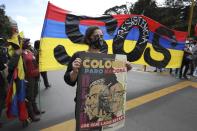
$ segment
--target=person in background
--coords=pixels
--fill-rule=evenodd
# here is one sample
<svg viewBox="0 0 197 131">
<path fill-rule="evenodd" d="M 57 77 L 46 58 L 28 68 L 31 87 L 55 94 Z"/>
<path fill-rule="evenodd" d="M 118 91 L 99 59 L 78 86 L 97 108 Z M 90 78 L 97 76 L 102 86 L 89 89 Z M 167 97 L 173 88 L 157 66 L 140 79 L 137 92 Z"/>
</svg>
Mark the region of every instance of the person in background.
<svg viewBox="0 0 197 131">
<path fill-rule="evenodd" d="M 6 92 L 8 84 L 7 82 L 8 70 L 8 65 L 7 67 L 8 59 L 8 54 L 6 46 L 5 47 L 6 41 L 2 38 L 0 38 L 0 116 L 1 118 L 2 111 L 5 106 Z M 0 128 L 2 127 L 2 123 L 0 121 Z"/>
<path fill-rule="evenodd" d="M 188 79 L 187 75 L 188 69 L 189 71 L 189 66 L 192 60 L 192 54 L 189 48 L 189 44 L 186 44 L 185 48 L 184 49 L 184 53 L 181 67 L 179 71 L 179 77 L 181 80 L 183 76 L 185 78 L 183 79 Z M 185 68 L 183 73 L 182 75 L 182 71 L 185 66 Z"/>
<path fill-rule="evenodd" d="M 24 91 L 20 90 L 22 89 L 21 81 L 19 77 L 19 73 L 17 72 L 16 74 L 16 69 L 18 69 L 19 63 L 20 58 L 22 54 L 22 50 L 20 48 L 17 44 L 10 41 L 8 41 L 8 46 L 9 44 L 8 51 L 9 56 L 8 63 L 8 74 L 7 79 L 8 83 L 8 87 L 6 99 L 6 113 L 8 118 L 16 117 L 20 118 L 19 119 L 22 123 L 23 128 L 27 127 L 28 126 L 30 122 L 29 119 L 29 115 L 28 115 L 26 106 L 21 106 L 20 107 L 20 103 L 18 106 L 13 106 L 18 109 L 15 110 L 18 110 L 18 114 L 17 115 L 12 112 L 11 106 L 8 105 L 11 104 L 12 104 L 13 100 L 10 104 L 10 101 L 9 96 L 10 98 L 10 90 L 14 88 L 12 88 L 14 83 L 15 83 L 16 89 L 16 94 L 20 99 L 21 97 L 20 101 L 21 105 L 24 105 L 21 103 L 25 102 L 25 99 L 22 98 L 26 96 L 22 96 L 25 95 L 20 93 Z M 7 100 L 8 98 L 9 100 L 9 101 L 8 103 Z M 17 102 L 19 102 L 18 99 Z M 11 95 L 13 95 L 12 93 Z"/>
<path fill-rule="evenodd" d="M 194 70 L 191 72 L 193 76 L 195 70 L 196 72 L 197 70 L 197 41 L 194 41 L 194 45 L 192 49 L 192 63 Z"/>
<path fill-rule="evenodd" d="M 29 116 L 33 122 L 36 122 L 40 120 L 41 119 L 36 116 L 37 115 L 44 113 L 44 111 L 40 111 L 37 106 L 36 99 L 38 92 L 39 84 L 38 86 L 39 78 L 39 72 L 38 63 L 37 63 L 35 54 L 31 51 L 30 39 L 24 38 L 23 43 L 23 54 L 22 52 L 23 58 L 25 69 L 25 78 L 27 82 L 26 95 L 27 100 L 27 104 L 28 112 Z"/>
<path fill-rule="evenodd" d="M 43 79 L 45 87 L 45 89 L 49 89 L 47 88 L 51 87 L 51 84 L 49 84 L 48 79 L 47 72 L 45 71 L 41 72 L 40 73 Z M 34 43 L 34 49 L 36 50 L 37 54 L 36 56 L 38 61 L 39 61 L 39 57 L 40 45 L 40 40 L 36 40 Z"/>
<path fill-rule="evenodd" d="M 192 49 L 194 46 L 193 40 L 194 42 L 193 38 L 188 38 L 187 45 L 188 43 L 188 51 L 192 52 L 191 53 L 189 56 L 189 60 L 190 58 L 191 60 L 189 64 L 188 75 L 192 76 L 193 74 L 194 69 L 193 58 L 193 54 Z"/>
<path fill-rule="evenodd" d="M 162 68 L 158 68 L 156 66 L 154 72 L 157 72 L 159 70 L 161 72 L 162 72 Z"/>
</svg>

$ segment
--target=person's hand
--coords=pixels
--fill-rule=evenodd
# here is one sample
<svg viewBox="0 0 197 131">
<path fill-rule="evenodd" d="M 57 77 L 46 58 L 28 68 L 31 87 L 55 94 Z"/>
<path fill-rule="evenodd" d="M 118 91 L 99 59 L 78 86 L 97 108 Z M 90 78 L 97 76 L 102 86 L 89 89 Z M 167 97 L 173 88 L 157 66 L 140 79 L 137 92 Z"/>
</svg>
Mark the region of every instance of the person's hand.
<svg viewBox="0 0 197 131">
<path fill-rule="evenodd" d="M 72 66 L 73 72 L 77 74 L 79 70 L 79 69 L 81 66 L 82 60 L 80 58 L 76 58 L 72 63 Z"/>
<path fill-rule="evenodd" d="M 126 64 L 127 70 L 128 71 L 132 69 L 131 63 L 128 61 L 124 64 Z"/>
</svg>

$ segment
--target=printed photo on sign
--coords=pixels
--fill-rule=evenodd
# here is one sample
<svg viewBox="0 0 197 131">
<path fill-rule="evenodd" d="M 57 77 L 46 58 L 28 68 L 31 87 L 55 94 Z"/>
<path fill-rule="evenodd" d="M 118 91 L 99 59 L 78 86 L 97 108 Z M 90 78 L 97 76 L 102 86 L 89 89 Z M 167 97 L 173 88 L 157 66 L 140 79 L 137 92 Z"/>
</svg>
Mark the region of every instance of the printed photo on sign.
<svg viewBox="0 0 197 131">
<path fill-rule="evenodd" d="M 126 89 L 126 81 L 127 69 L 125 65 L 126 57 L 125 55 L 116 55 L 85 53 L 81 53 L 80 56 L 82 60 L 82 68 L 80 69 L 80 73 L 78 81 L 78 91 L 77 98 L 79 101 L 77 104 L 77 114 L 76 112 L 77 118 L 77 130 L 81 131 L 89 129 L 112 130 L 114 130 L 124 126 L 125 116 Z"/>
</svg>

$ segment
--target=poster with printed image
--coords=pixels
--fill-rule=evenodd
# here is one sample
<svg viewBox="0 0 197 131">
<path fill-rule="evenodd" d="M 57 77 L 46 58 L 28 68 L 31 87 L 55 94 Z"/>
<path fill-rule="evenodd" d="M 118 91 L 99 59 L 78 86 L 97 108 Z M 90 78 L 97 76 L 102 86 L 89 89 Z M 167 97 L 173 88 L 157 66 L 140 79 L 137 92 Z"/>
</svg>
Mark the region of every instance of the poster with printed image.
<svg viewBox="0 0 197 131">
<path fill-rule="evenodd" d="M 82 60 L 82 66 L 79 73 L 77 92 L 76 116 L 76 131 L 114 131 L 124 126 L 125 116 L 126 90 L 127 69 L 125 65 L 126 59 L 125 55 L 106 54 L 98 53 L 100 54 L 94 53 L 90 53 L 84 52 L 79 55 Z"/>
</svg>

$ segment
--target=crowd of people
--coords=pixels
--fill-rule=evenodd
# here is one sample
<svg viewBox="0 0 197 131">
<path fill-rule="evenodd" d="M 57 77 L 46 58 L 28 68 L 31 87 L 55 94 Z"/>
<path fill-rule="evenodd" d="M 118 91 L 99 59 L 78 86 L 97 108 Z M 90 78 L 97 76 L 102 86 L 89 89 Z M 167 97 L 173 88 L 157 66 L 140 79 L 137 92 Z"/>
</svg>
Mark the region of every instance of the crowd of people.
<svg viewBox="0 0 197 131">
<path fill-rule="evenodd" d="M 163 72 L 168 72 L 168 70 L 171 75 L 176 77 L 177 78 L 183 80 L 181 79 L 187 80 L 193 77 L 197 77 L 197 39 L 195 38 L 190 38 L 186 41 L 184 49 L 182 62 L 180 68 L 171 68 L 165 69 L 167 68 L 162 68 L 154 67 L 153 73 L 154 72 L 158 72 L 162 73 Z M 143 67 L 143 71 L 147 71 L 147 67 L 145 64 Z"/>
<path fill-rule="evenodd" d="M 36 101 L 37 96 L 38 96 L 39 85 L 40 73 L 43 78 L 44 84 L 46 89 L 47 89 L 52 86 L 48 83 L 47 72 L 39 72 L 39 46 L 40 42 L 39 40 L 35 41 L 34 46 L 34 47 L 30 44 L 30 39 L 26 38 L 21 38 L 18 34 L 18 44 L 13 42 L 13 41 L 0 38 L 0 116 L 1 116 L 3 109 L 6 108 L 13 108 L 8 106 L 12 106 L 14 105 L 9 105 L 8 101 L 10 93 L 15 89 L 16 89 L 17 103 L 18 105 L 16 106 L 18 113 L 19 114 L 9 114 L 10 112 L 6 109 L 7 116 L 10 118 L 13 117 L 19 117 L 19 119 L 22 123 L 23 127 L 27 127 L 31 122 L 36 122 L 40 120 L 39 115 L 45 113 L 45 111 L 40 110 Z M 25 87 L 24 93 L 20 94 L 22 90 L 22 87 Z M 24 102 L 22 99 L 24 94 L 24 98 L 25 96 Z M 24 77 L 24 84 L 22 84 L 23 82 L 23 75 Z M 21 107 L 23 102 L 25 106 Z M 2 123 L 0 123 L 0 128 L 2 125 Z M 21 65 L 18 63 L 22 63 Z M 21 67 L 18 66 L 20 65 Z M 15 94 L 10 94 L 13 95 Z"/>
<path fill-rule="evenodd" d="M 170 69 L 170 74 L 174 74 L 177 78 L 182 79 L 186 79 L 186 80 L 193 76 L 196 76 L 197 74 L 196 75 L 197 67 L 197 41 L 193 39 L 189 39 L 186 43 L 184 50 L 184 53 L 181 67 L 179 68 L 174 69 Z"/>
</svg>

